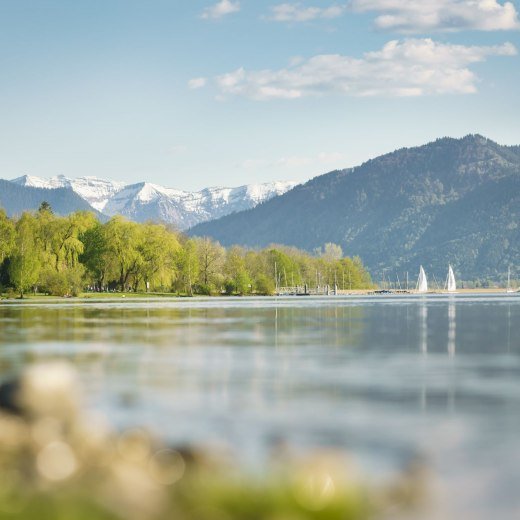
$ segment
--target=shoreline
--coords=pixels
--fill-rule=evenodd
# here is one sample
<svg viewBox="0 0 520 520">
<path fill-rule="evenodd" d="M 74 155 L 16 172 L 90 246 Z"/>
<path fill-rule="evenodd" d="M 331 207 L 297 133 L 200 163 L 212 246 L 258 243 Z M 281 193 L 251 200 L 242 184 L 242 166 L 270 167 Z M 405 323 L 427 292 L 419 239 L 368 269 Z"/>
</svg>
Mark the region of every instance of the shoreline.
<svg viewBox="0 0 520 520">
<path fill-rule="evenodd" d="M 166 299 L 175 300 L 184 299 L 188 300 L 207 299 L 250 298 L 299 298 L 304 296 L 286 295 L 262 295 L 258 294 L 242 295 L 195 295 L 191 296 L 171 293 L 84 293 L 74 297 L 64 297 L 41 294 L 36 294 L 25 295 L 23 299 L 18 297 L 9 297 L 5 294 L 0 294 L 0 301 L 5 303 L 22 302 L 38 302 L 70 300 L 74 301 L 91 300 L 101 300 L 116 301 L 127 300 Z M 423 293 L 415 291 L 383 291 L 376 289 L 350 290 L 338 290 L 336 295 L 308 295 L 303 298 L 329 298 L 350 296 L 354 297 L 371 296 L 400 296 L 404 297 L 411 296 L 442 296 L 475 295 L 481 294 L 488 295 L 520 295 L 520 289 L 508 294 L 505 288 L 477 288 L 473 289 L 462 289 L 452 292 L 442 290 Z"/>
</svg>

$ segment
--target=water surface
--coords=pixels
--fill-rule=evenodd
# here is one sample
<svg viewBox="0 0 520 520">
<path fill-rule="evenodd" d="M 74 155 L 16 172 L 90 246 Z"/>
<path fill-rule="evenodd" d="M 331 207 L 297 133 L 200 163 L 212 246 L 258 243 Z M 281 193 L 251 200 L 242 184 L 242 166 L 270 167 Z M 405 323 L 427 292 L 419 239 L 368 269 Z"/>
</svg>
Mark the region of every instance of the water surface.
<svg viewBox="0 0 520 520">
<path fill-rule="evenodd" d="M 0 304 L 0 378 L 8 378 L 32 362 L 60 358 L 70 360 L 78 367 L 86 388 L 89 405 L 106 413 L 118 428 L 144 424 L 174 443 L 229 445 L 245 466 L 260 469 L 274 448 L 282 443 L 298 453 L 322 447 L 348 450 L 369 475 L 382 476 L 395 472 L 416 456 L 424 457 L 436 475 L 436 486 L 448 505 L 453 518 L 460 514 L 467 518 L 516 518 L 520 505 L 520 296 L 496 295 L 338 297 L 121 300 L 63 300 Z"/>
</svg>

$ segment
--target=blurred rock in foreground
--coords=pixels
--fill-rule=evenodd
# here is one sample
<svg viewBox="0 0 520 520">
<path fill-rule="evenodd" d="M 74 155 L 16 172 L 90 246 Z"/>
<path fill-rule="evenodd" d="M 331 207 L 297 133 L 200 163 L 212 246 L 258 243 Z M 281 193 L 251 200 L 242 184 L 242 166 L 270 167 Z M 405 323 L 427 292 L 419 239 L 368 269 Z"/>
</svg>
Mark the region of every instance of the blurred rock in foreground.
<svg viewBox="0 0 520 520">
<path fill-rule="evenodd" d="M 81 405 L 81 387 L 74 369 L 64 362 L 32 366 L 17 380 L 0 386 L 0 519 L 53 520 L 57 519 L 90 520 L 112 519 L 131 520 L 298 520 L 302 519 L 341 520 L 384 518 L 417 518 L 424 503 L 425 470 L 422 465 L 414 464 L 397 479 L 384 485 L 371 484 L 361 477 L 345 454 L 335 452 L 317 453 L 304 459 L 293 459 L 282 451 L 277 453 L 270 472 L 260 477 L 245 474 L 232 459 L 221 454 L 194 449 L 174 449 L 162 445 L 147 431 L 137 428 L 122 432 L 114 432 L 103 419 L 83 412 Z"/>
</svg>

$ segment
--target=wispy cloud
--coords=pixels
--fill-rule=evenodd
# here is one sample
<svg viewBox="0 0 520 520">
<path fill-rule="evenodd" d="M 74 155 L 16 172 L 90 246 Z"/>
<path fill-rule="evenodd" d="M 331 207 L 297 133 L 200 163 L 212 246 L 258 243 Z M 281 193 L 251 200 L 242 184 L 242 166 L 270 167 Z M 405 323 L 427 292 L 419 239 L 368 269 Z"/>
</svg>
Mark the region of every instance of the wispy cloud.
<svg viewBox="0 0 520 520">
<path fill-rule="evenodd" d="M 446 31 L 475 30 L 487 31 L 498 30 L 512 30 L 520 28 L 518 13 L 512 2 L 501 2 L 494 0 L 351 0 L 350 4 L 353 10 L 364 12 L 369 11 L 378 12 L 375 23 L 378 28 L 385 30 L 392 30 L 405 33 L 412 33 Z"/>
<path fill-rule="evenodd" d="M 215 77 L 212 82 L 218 89 L 220 98 L 239 96 L 255 100 L 294 99 L 332 94 L 351 96 L 418 96 L 448 94 L 466 94 L 476 92 L 478 78 L 469 68 L 472 64 L 484 61 L 491 56 L 512 56 L 517 54 L 516 48 L 510 43 L 492 46 L 468 46 L 437 42 L 430 39 L 391 40 L 378 51 L 366 53 L 360 58 L 335 54 L 319 55 L 279 70 L 269 70 L 249 71 L 243 68 Z"/>
<path fill-rule="evenodd" d="M 306 6 L 300 3 L 284 3 L 271 7 L 271 14 L 268 19 L 278 22 L 305 22 L 320 19 L 330 19 L 337 18 L 343 15 L 347 8 L 346 4 L 338 5 L 333 5 L 325 7 Z"/>
<path fill-rule="evenodd" d="M 204 9 L 201 16 L 204 19 L 219 19 L 227 15 L 235 13 L 240 11 L 241 7 L 239 1 L 226 0 L 221 0 L 215 4 Z"/>
<path fill-rule="evenodd" d="M 207 83 L 207 78 L 203 77 L 198 77 L 200 78 L 195 78 L 191 79 L 188 83 L 189 88 L 192 89 L 196 89 L 203 88 Z"/>
<path fill-rule="evenodd" d="M 268 19 L 279 22 L 295 23 L 323 19 L 330 19 L 337 18 L 349 12 L 376 12 L 375 25 L 380 29 L 408 33 L 435 32 L 469 30 L 479 30 L 483 31 L 520 29 L 519 15 L 513 3 L 509 1 L 503 2 L 495 0 L 349 0 L 347 2 L 337 3 L 322 7 L 308 5 L 301 2 L 283 3 L 271 7 L 271 13 Z"/>
</svg>

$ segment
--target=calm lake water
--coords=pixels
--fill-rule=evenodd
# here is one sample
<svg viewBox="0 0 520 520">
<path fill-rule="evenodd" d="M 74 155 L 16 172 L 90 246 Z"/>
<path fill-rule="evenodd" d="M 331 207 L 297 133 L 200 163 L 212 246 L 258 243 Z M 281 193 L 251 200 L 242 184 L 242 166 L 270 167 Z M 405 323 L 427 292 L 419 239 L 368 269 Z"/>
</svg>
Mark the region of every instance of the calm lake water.
<svg viewBox="0 0 520 520">
<path fill-rule="evenodd" d="M 413 457 L 424 457 L 434 473 L 433 487 L 443 500 L 451 518 L 520 518 L 520 296 L 503 294 L 412 297 L 244 298 L 98 301 L 88 300 L 0 304 L 0 379 L 10 377 L 31 362 L 60 358 L 68 359 L 78 367 L 86 388 L 89 405 L 106 413 L 117 427 L 148 426 L 173 443 L 229 444 L 245 467 L 261 468 L 273 448 L 282 442 L 299 453 L 325 446 L 347 450 L 369 476 L 383 477 L 398 471 Z"/>
</svg>

